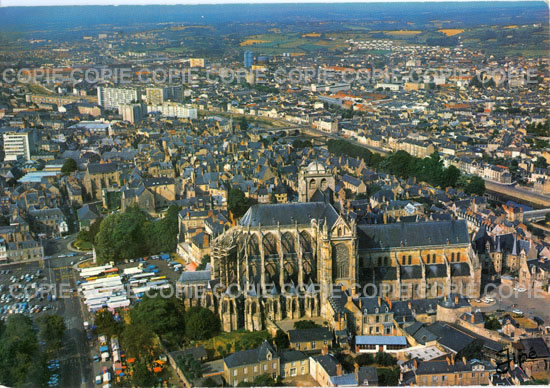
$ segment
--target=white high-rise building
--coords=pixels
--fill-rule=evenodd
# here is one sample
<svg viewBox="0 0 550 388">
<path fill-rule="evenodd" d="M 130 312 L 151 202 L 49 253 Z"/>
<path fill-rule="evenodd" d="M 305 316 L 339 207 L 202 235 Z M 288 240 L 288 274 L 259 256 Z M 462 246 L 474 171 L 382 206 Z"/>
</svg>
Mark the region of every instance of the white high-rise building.
<svg viewBox="0 0 550 388">
<path fill-rule="evenodd" d="M 26 160 L 31 160 L 31 154 L 34 150 L 36 138 L 36 132 L 32 129 L 19 129 L 13 128 L 13 131 L 8 131 L 3 134 L 4 152 L 5 155 L 4 160 L 17 160 L 20 156 Z"/>
<path fill-rule="evenodd" d="M 133 103 L 137 102 L 141 102 L 142 96 L 141 90 L 139 88 L 123 87 L 103 87 L 99 86 L 98 89 L 98 104 L 106 109 L 111 109 L 115 108 L 118 109 L 121 105 Z"/>
</svg>

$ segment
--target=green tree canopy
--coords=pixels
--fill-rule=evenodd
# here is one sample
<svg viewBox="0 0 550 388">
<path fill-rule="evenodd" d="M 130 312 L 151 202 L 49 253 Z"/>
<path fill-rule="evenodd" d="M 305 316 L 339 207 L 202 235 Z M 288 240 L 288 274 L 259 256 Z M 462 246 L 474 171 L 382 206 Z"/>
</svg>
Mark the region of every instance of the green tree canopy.
<svg viewBox="0 0 550 388">
<path fill-rule="evenodd" d="M 8 317 L 7 322 L 0 338 L 0 383 L 7 386 L 21 386 L 29 383 L 29 375 L 35 365 L 38 367 L 42 358 L 39 351 L 36 333 L 33 328 L 33 324 L 31 319 L 21 314 L 16 314 Z"/>
<path fill-rule="evenodd" d="M 323 327 L 310 320 L 302 320 L 294 323 L 294 329 L 307 329 L 318 328 Z"/>
<path fill-rule="evenodd" d="M 228 195 L 228 203 L 227 201 L 228 210 L 232 213 L 235 218 L 239 218 L 243 216 L 251 205 L 251 201 L 247 198 L 246 198 L 244 193 L 237 187 L 234 187 L 229 190 Z"/>
<path fill-rule="evenodd" d="M 107 309 L 103 309 L 96 312 L 95 323 L 97 328 L 97 332 L 110 338 L 113 336 L 119 336 L 124 328 L 123 323 L 120 321 L 117 322 L 114 318 L 113 314 Z"/>
<path fill-rule="evenodd" d="M 76 162 L 75 160 L 71 158 L 67 158 L 64 162 L 63 166 L 62 166 L 61 170 L 63 174 L 68 175 L 73 172 L 77 170 L 78 167 Z"/>
<path fill-rule="evenodd" d="M 156 334 L 170 342 L 176 343 L 181 340 L 184 332 L 184 314 L 182 302 L 175 297 L 165 298 L 158 294 L 151 296 L 145 296 L 130 312 L 130 320 L 132 324 L 137 324 L 144 325 Z"/>
<path fill-rule="evenodd" d="M 185 334 L 189 339 L 196 340 L 202 340 L 210 338 L 217 334 L 220 329 L 220 321 L 218 316 L 208 309 L 200 307 L 193 307 L 185 312 Z"/>
<path fill-rule="evenodd" d="M 64 320 L 61 316 L 53 314 L 47 314 L 49 315 L 44 315 L 38 318 L 39 334 L 41 339 L 46 342 L 46 345 L 49 350 L 56 351 L 61 347 L 66 328 Z"/>
</svg>

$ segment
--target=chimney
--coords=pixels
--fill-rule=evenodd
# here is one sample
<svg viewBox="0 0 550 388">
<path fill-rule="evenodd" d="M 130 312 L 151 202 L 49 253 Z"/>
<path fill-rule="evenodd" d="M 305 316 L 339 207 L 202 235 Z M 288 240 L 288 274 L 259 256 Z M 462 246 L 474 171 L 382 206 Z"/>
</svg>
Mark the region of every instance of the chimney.
<svg viewBox="0 0 550 388">
<path fill-rule="evenodd" d="M 448 355 L 446 358 L 446 360 L 448 365 L 451 365 L 451 361 Z"/>
<path fill-rule="evenodd" d="M 343 374 L 342 370 L 342 366 L 341 363 L 338 363 L 336 366 L 336 374 L 337 376 L 341 376 Z"/>
<path fill-rule="evenodd" d="M 361 385 L 359 381 L 359 365 L 356 361 L 354 364 L 354 370 L 356 383 L 359 385 Z"/>
<path fill-rule="evenodd" d="M 471 323 L 474 324 L 475 318 L 474 314 L 472 312 L 471 317 Z"/>
<path fill-rule="evenodd" d="M 463 355 L 462 360 L 465 366 L 467 363 L 466 356 L 465 358 Z"/>
<path fill-rule="evenodd" d="M 209 246 L 209 238 L 208 234 L 205 233 L 203 239 L 203 247 L 205 248 Z"/>
<path fill-rule="evenodd" d="M 388 304 L 389 309 L 391 310 L 392 308 L 392 302 L 387 296 L 385 299 L 387 304 Z"/>
<path fill-rule="evenodd" d="M 322 348 L 322 355 L 327 355 L 328 353 L 328 345 L 324 345 Z"/>
<path fill-rule="evenodd" d="M 411 309 L 412 308 L 412 304 L 410 300 L 408 303 L 408 308 Z"/>
<path fill-rule="evenodd" d="M 414 369 L 416 370 L 418 367 L 418 362 L 416 358 L 413 360 Z"/>
<path fill-rule="evenodd" d="M 455 355 L 453 354 L 450 355 L 451 360 L 451 364 L 454 365 L 455 363 Z"/>
<path fill-rule="evenodd" d="M 378 306 L 381 307 L 382 305 L 382 299 L 380 296 L 378 299 Z"/>
<path fill-rule="evenodd" d="M 455 305 L 458 305 L 459 301 L 459 298 L 457 294 L 455 297 Z"/>
</svg>

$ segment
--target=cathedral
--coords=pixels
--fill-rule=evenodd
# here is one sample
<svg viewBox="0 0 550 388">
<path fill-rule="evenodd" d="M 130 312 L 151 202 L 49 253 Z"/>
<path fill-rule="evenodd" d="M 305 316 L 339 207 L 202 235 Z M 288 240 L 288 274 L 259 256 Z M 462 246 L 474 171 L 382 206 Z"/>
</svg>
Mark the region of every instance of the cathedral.
<svg viewBox="0 0 550 388">
<path fill-rule="evenodd" d="M 479 297 L 481 268 L 477 255 L 472 249 L 465 221 L 452 221 L 381 224 L 357 224 L 353 217 L 341 214 L 327 201 L 280 204 L 253 205 L 237 224 L 215 239 L 211 249 L 211 284 L 216 284 L 216 294 L 210 286 L 201 299 L 201 304 L 220 314 L 223 330 L 229 331 L 237 329 L 260 330 L 271 321 L 317 317 L 332 321 L 329 302 L 333 288 L 343 289 L 355 296 L 381 297 L 388 300 L 404 300 L 443 297 L 455 294 L 471 297 Z M 312 163 L 301 177 L 308 180 L 300 184 L 304 190 L 300 194 L 309 199 L 333 187 L 334 182 L 319 166 Z"/>
</svg>

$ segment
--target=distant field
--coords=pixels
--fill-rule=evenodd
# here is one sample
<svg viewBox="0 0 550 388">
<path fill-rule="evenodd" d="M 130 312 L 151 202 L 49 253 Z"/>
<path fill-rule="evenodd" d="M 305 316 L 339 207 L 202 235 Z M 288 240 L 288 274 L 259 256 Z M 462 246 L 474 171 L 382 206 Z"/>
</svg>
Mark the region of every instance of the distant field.
<svg viewBox="0 0 550 388">
<path fill-rule="evenodd" d="M 422 31 L 416 30 L 398 30 L 394 31 L 384 31 L 382 32 L 386 35 L 397 36 L 412 36 L 417 35 L 422 33 Z"/>
<path fill-rule="evenodd" d="M 254 39 L 248 39 L 240 43 L 240 46 L 246 46 L 259 44 L 264 43 L 269 43 L 269 41 L 268 40 Z"/>
<path fill-rule="evenodd" d="M 440 32 L 446 35 L 447 36 L 452 36 L 463 33 L 464 31 L 464 29 L 441 29 L 437 31 Z"/>
</svg>

